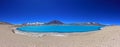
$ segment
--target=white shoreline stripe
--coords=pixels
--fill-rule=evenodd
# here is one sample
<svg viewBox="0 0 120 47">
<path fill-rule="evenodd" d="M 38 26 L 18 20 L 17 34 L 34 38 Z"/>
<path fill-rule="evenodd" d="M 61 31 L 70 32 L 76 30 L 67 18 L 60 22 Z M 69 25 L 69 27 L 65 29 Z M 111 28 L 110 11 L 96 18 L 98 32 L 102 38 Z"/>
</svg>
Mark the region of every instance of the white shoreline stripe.
<svg viewBox="0 0 120 47">
<path fill-rule="evenodd" d="M 87 32 L 83 32 L 77 33 L 79 32 L 69 33 L 53 33 L 55 32 L 51 33 L 39 33 L 27 32 L 20 31 L 15 28 L 12 28 L 13 31 L 14 29 L 14 33 L 17 34 L 30 36 L 34 37 L 38 37 L 49 36 L 66 36 L 79 34 L 82 35 L 91 33 L 96 32 L 99 30 L 95 31 Z M 102 28 L 101 27 L 101 29 L 102 29 Z"/>
</svg>

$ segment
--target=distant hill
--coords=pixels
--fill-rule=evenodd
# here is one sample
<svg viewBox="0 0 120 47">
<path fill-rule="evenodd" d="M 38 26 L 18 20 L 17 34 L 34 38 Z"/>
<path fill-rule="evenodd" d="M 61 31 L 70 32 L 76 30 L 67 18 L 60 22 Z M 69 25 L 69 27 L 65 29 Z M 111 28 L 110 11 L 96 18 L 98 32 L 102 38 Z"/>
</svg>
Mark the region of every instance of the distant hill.
<svg viewBox="0 0 120 47">
<path fill-rule="evenodd" d="M 89 25 L 104 25 L 96 22 L 87 22 L 82 24 Z"/>
<path fill-rule="evenodd" d="M 70 25 L 97 25 L 100 26 L 98 25 L 102 26 L 104 25 L 96 22 L 84 22 L 82 23 L 73 23 Z"/>
<path fill-rule="evenodd" d="M 13 25 L 7 22 L 0 22 L 0 25 Z"/>
<path fill-rule="evenodd" d="M 34 22 L 32 23 L 25 23 L 21 25 L 43 25 L 45 23 L 39 22 Z"/>
<path fill-rule="evenodd" d="M 52 21 L 45 23 L 39 22 L 27 23 L 19 24 L 23 26 L 36 25 L 91 25 L 89 26 L 93 25 L 94 27 L 94 25 L 97 26 L 104 26 L 104 24 L 102 24 L 95 22 L 82 22 L 72 23 L 66 24 L 58 20 L 52 20 Z M 3 23 L 3 22 L 0 24 L 10 24 L 8 23 Z"/>
<path fill-rule="evenodd" d="M 45 24 L 64 24 L 64 23 L 58 20 L 54 20 L 52 21 L 51 21 Z"/>
</svg>

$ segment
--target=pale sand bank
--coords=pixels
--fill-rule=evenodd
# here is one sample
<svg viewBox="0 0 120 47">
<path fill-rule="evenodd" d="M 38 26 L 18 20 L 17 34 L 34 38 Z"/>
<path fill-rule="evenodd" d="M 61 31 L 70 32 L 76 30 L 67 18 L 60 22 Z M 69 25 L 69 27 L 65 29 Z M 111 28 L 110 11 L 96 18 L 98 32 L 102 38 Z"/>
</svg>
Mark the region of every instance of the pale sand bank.
<svg viewBox="0 0 120 47">
<path fill-rule="evenodd" d="M 45 36 L 40 38 L 36 37 L 32 37 L 23 35 L 14 34 L 11 30 L 12 27 L 13 29 L 13 26 L 9 25 L 0 25 L 0 47 L 120 47 L 120 26 L 112 26 L 106 27 L 101 30 L 97 32 L 92 33 L 83 35 L 78 35 L 80 34 L 76 35 L 64 37 L 52 36 Z"/>
</svg>

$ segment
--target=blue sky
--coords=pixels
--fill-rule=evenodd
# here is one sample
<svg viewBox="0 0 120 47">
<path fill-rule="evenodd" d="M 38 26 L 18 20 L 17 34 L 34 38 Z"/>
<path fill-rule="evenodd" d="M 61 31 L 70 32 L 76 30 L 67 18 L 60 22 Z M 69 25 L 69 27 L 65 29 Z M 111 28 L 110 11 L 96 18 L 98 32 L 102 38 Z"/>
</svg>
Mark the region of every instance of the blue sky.
<svg viewBox="0 0 120 47">
<path fill-rule="evenodd" d="M 43 22 L 48 22 L 52 20 L 58 20 L 62 21 L 66 23 L 79 22 L 99 22 L 105 24 L 120 24 L 119 19 L 120 21 L 120 0 L 0 0 L 0 21 L 4 21 L 9 22 L 15 24 L 17 24 L 29 22 L 34 22 L 38 21 Z"/>
</svg>

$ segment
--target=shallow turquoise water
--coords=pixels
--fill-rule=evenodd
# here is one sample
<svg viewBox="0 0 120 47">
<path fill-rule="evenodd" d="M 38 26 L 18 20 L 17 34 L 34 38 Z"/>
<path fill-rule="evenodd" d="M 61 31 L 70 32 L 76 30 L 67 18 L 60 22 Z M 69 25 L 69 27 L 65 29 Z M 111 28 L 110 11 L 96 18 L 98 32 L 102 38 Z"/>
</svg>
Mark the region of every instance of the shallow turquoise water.
<svg viewBox="0 0 120 47">
<path fill-rule="evenodd" d="M 65 33 L 78 32 L 87 32 L 91 31 L 100 30 L 100 28 L 104 27 L 102 26 L 72 26 L 74 25 L 70 26 L 58 26 L 52 25 L 54 26 L 26 26 L 17 28 L 17 30 L 19 30 L 25 32 L 39 32 L 37 33 L 45 32 L 43 33 L 50 32 L 54 32 L 61 33 Z"/>
</svg>

